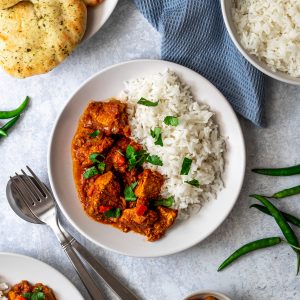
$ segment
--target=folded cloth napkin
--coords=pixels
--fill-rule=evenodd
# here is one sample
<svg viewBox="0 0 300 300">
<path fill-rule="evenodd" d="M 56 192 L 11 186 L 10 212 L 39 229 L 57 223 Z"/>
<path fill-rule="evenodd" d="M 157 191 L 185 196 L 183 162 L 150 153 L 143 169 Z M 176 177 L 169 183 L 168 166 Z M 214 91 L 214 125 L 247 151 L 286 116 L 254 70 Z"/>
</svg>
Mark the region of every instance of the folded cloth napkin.
<svg viewBox="0 0 300 300">
<path fill-rule="evenodd" d="M 175 62 L 194 70 L 205 77 L 215 85 L 224 95 L 228 99 L 235 110 L 243 116 L 259 126 L 263 125 L 263 109 L 264 79 L 262 74 L 248 63 L 238 51 L 232 42 L 227 32 L 223 21 L 220 4 L 220 0 L 133 0 L 138 8 L 153 26 L 161 33 L 162 39 L 161 53 L 162 59 Z"/>
</svg>

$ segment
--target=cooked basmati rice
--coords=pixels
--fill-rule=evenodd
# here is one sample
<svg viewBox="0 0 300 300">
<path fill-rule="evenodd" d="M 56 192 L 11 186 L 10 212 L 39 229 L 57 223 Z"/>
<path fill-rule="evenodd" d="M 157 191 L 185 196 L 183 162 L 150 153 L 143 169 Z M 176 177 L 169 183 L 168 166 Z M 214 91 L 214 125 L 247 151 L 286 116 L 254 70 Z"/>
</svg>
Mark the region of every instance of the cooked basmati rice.
<svg viewBox="0 0 300 300">
<path fill-rule="evenodd" d="M 7 284 L 5 282 L 1 282 L 0 280 L 0 300 L 7 300 L 7 297 L 4 296 L 4 292 L 7 292 L 9 288 Z"/>
<path fill-rule="evenodd" d="M 294 77 L 300 77 L 300 0 L 233 0 L 233 7 L 232 14 L 242 46 L 251 54 L 256 56 L 260 60 L 266 62 L 271 68 L 274 71 L 278 70 L 289 74 Z"/>
<path fill-rule="evenodd" d="M 149 153 L 157 155 L 163 160 L 163 166 L 146 165 L 150 169 L 158 171 L 167 177 L 161 193 L 163 197 L 174 196 L 174 203 L 173 207 L 181 211 L 179 217 L 183 218 L 191 214 L 191 209 L 200 208 L 204 202 L 216 196 L 216 193 L 222 188 L 222 181 L 221 176 L 224 166 L 223 154 L 225 147 L 224 139 L 219 134 L 219 130 L 214 118 L 214 113 L 209 110 L 209 106 L 198 102 L 194 100 L 189 87 L 181 82 L 176 74 L 170 71 L 153 75 L 146 78 L 138 78 L 125 83 L 125 89 L 121 94 L 121 98 L 128 101 L 128 110 L 133 138 L 144 146 Z M 156 126 L 162 129 L 163 146 L 155 145 L 150 133 Z M 188 175 L 180 175 L 182 164 L 184 157 L 188 157 L 193 161 Z M 163 121 L 166 115 L 179 117 L 180 124 L 176 127 L 166 125 Z M 158 107 L 148 107 L 136 103 L 142 97 L 154 102 L 159 101 Z M 195 179 L 200 180 L 200 188 L 189 185 L 185 181 Z"/>
</svg>

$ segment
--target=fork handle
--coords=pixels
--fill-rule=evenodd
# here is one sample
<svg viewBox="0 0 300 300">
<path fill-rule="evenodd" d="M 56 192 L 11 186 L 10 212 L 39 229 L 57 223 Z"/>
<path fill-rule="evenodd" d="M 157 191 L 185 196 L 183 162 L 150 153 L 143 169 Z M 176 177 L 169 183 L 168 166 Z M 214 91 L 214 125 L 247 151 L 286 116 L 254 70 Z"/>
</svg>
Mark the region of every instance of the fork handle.
<svg viewBox="0 0 300 300">
<path fill-rule="evenodd" d="M 105 300 L 104 296 L 102 295 L 102 291 L 100 291 L 95 282 L 88 272 L 78 256 L 70 244 L 70 243 L 65 244 L 67 245 L 62 245 L 62 247 L 76 271 L 81 279 L 87 290 L 93 300 Z"/>
<path fill-rule="evenodd" d="M 84 246 L 83 246 L 72 236 L 63 227 L 59 221 L 59 226 L 61 230 L 65 236 L 69 241 L 69 242 L 73 247 L 90 266 L 94 270 L 97 275 L 101 277 L 112 290 L 123 300 L 139 300 L 137 296 L 136 296 L 126 287 L 115 277 L 106 270 L 104 266 L 99 263 L 89 252 Z"/>
</svg>

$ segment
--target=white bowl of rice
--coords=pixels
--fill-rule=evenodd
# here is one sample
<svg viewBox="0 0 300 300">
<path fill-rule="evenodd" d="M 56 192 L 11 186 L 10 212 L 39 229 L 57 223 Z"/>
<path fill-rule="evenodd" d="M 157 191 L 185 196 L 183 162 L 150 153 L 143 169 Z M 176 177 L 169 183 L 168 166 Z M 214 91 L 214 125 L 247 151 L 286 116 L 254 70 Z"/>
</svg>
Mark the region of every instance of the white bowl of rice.
<svg viewBox="0 0 300 300">
<path fill-rule="evenodd" d="M 221 0 L 223 18 L 230 36 L 235 45 L 244 57 L 254 66 L 262 72 L 271 77 L 280 81 L 291 84 L 300 85 L 300 7 L 299 0 Z"/>
</svg>

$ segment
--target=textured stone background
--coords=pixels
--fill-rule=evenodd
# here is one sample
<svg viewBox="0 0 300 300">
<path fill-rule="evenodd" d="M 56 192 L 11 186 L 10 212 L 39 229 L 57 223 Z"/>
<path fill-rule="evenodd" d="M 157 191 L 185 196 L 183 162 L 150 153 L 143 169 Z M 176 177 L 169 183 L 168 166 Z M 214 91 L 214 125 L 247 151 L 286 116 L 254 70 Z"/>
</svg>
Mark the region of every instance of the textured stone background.
<svg viewBox="0 0 300 300">
<path fill-rule="evenodd" d="M 250 169 L 255 166 L 277 166 L 300 163 L 300 135 L 298 130 L 300 122 L 300 87 L 292 86 L 268 79 L 266 90 L 266 108 L 268 128 L 264 129 L 257 128 L 241 118 L 247 149 L 247 168 L 245 181 L 242 192 L 236 205 L 228 218 L 219 229 L 202 243 L 186 251 L 169 257 L 144 259 L 126 257 L 99 248 L 80 236 L 69 227 L 71 232 L 101 261 L 119 278 L 138 294 L 141 299 L 154 300 L 180 300 L 186 295 L 200 289 L 215 289 L 227 294 L 233 299 L 242 300 L 259 299 L 263 300 L 278 299 L 300 299 L 300 290 L 299 277 L 295 277 L 295 254 L 285 245 L 259 252 L 243 259 L 222 273 L 217 273 L 216 268 L 225 257 L 242 244 L 258 238 L 281 235 L 272 219 L 248 208 L 250 201 L 247 195 L 254 192 L 269 194 L 279 189 L 299 184 L 300 177 L 278 179 L 274 178 L 264 178 L 258 175 L 251 174 Z M 2 139 L 0 143 L 1 160 L 0 185 L 0 251 L 15 252 L 35 257 L 53 266 L 71 279 L 88 300 L 87 294 L 49 228 L 26 223 L 13 213 L 7 203 L 5 193 L 6 182 L 11 174 L 28 164 L 48 183 L 46 160 L 48 139 L 54 120 L 73 91 L 88 77 L 107 66 L 124 61 L 139 58 L 159 58 L 159 36 L 136 10 L 130 0 L 122 0 L 105 26 L 90 40 L 82 44 L 68 60 L 49 74 L 24 80 L 13 79 L 0 71 L 1 107 L 15 107 L 26 94 L 32 97 L 31 105 L 22 120 L 7 140 Z M 300 197 L 279 201 L 281 207 L 300 216 Z M 109 299 L 116 299 L 107 291 Z"/>
</svg>

